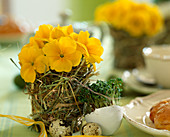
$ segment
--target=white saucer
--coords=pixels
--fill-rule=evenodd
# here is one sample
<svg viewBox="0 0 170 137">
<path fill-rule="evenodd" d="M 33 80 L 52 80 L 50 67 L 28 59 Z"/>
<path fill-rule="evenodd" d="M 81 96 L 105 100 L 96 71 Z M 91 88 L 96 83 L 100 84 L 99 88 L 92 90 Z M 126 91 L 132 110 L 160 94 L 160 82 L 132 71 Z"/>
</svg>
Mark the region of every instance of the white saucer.
<svg viewBox="0 0 170 137">
<path fill-rule="evenodd" d="M 132 72 L 126 71 L 125 70 L 122 77 L 127 87 L 132 90 L 139 93 L 146 94 L 150 94 L 155 92 L 159 90 L 160 90 L 160 88 L 156 83 L 153 77 L 147 73 L 146 72 L 145 70 L 140 70 L 134 69 Z"/>
<path fill-rule="evenodd" d="M 139 82 L 143 82 L 141 83 L 151 85 L 156 85 L 156 81 L 154 77 L 149 73 L 145 70 L 138 70 L 138 75 L 137 73 L 136 78 Z"/>
</svg>

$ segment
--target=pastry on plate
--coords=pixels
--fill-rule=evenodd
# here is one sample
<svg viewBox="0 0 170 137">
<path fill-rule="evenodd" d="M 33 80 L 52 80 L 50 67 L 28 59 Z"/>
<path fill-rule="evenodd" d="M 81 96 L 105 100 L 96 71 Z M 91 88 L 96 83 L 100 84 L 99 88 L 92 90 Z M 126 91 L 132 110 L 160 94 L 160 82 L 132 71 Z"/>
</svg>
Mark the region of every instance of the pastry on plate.
<svg viewBox="0 0 170 137">
<path fill-rule="evenodd" d="M 170 130 L 170 99 L 166 100 L 160 102 L 154 106 L 150 109 L 150 118 L 153 123 L 154 123 L 155 127 L 155 128 L 159 129 L 163 129 Z"/>
</svg>

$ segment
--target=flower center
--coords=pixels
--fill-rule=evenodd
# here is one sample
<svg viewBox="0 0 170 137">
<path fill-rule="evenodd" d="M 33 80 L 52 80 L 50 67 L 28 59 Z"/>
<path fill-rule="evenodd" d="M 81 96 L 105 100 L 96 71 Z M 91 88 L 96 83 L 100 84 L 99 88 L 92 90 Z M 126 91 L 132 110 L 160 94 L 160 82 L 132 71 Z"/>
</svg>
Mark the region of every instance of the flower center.
<svg viewBox="0 0 170 137">
<path fill-rule="evenodd" d="M 34 63 L 34 62 L 32 62 L 31 64 L 33 67 Z"/>
<path fill-rule="evenodd" d="M 44 45 L 48 43 L 47 41 L 43 41 Z"/>
<path fill-rule="evenodd" d="M 60 54 L 60 57 L 63 58 L 65 56 L 62 54 Z"/>
</svg>

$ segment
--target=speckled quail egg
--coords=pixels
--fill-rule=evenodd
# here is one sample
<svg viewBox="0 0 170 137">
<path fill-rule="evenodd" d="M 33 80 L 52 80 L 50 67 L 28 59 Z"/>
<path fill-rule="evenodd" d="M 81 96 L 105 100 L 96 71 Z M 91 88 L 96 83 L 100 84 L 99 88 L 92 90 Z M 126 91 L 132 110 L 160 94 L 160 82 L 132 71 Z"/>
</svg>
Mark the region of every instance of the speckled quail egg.
<svg viewBox="0 0 170 137">
<path fill-rule="evenodd" d="M 66 122 L 62 121 L 64 120 L 59 119 L 57 120 L 52 122 L 49 127 L 49 132 L 52 137 L 57 137 L 68 136 L 72 135 L 71 126 L 67 125 Z"/>
<path fill-rule="evenodd" d="M 96 123 L 86 123 L 82 128 L 81 132 L 83 136 L 84 135 L 102 135 L 102 130 L 100 126 Z"/>
</svg>

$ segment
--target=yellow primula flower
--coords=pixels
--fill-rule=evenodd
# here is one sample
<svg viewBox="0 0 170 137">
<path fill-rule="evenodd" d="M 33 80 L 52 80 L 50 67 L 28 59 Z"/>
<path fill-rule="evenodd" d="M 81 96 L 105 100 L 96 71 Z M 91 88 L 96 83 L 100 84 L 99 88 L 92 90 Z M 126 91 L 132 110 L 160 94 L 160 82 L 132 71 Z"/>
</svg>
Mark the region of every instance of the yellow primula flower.
<svg viewBox="0 0 170 137">
<path fill-rule="evenodd" d="M 74 32 L 73 31 L 70 35 L 71 38 L 76 41 L 78 40 L 78 34 Z"/>
<path fill-rule="evenodd" d="M 51 33 L 52 29 L 53 31 L 53 26 L 52 25 L 48 25 L 44 24 L 45 25 L 41 25 L 40 24 L 39 29 L 40 30 L 36 31 L 35 38 L 40 39 L 44 41 L 49 41 L 49 40 Z"/>
<path fill-rule="evenodd" d="M 35 47 L 35 45 L 39 47 L 38 48 L 42 49 L 43 48 L 45 44 L 42 40 L 38 39 L 34 38 L 36 37 L 31 37 L 33 38 L 30 38 L 30 44 L 34 45 Z"/>
<path fill-rule="evenodd" d="M 34 38 L 36 37 L 31 37 L 30 39 L 30 43 L 27 44 L 22 48 L 34 46 L 41 49 L 45 46 L 43 45 L 45 45 L 43 41 L 39 39 Z"/>
<path fill-rule="evenodd" d="M 103 60 L 100 56 L 102 55 L 104 50 L 102 46 L 101 45 L 100 39 L 99 41 L 98 39 L 91 37 L 93 38 L 89 38 L 90 35 L 87 30 L 86 32 L 80 31 L 80 32 L 78 36 L 78 42 L 86 46 L 89 56 L 86 56 L 85 54 L 86 59 L 91 63 L 97 63 L 95 62 L 99 63 Z"/>
<path fill-rule="evenodd" d="M 58 72 L 62 72 L 62 71 L 66 72 L 70 72 L 73 66 L 75 66 L 79 65 L 80 62 L 82 57 L 82 53 L 79 51 L 75 49 L 77 49 L 77 45 L 76 42 L 69 37 L 62 37 L 58 40 L 54 40 L 48 43 L 44 46 L 43 50 L 46 56 L 48 57 L 51 69 L 52 69 Z"/>
<path fill-rule="evenodd" d="M 86 46 L 83 44 L 79 42 L 78 41 L 79 34 L 78 34 L 74 32 L 70 34 L 70 37 L 74 40 L 76 41 L 77 46 L 77 50 L 81 52 L 84 56 L 89 57 L 89 54 Z"/>
<path fill-rule="evenodd" d="M 42 50 L 38 48 L 35 46 L 25 46 L 27 47 L 23 48 L 22 49 L 18 56 L 19 56 L 19 59 L 21 67 L 21 76 L 24 80 L 25 82 L 29 82 L 33 83 L 35 81 L 36 77 L 36 72 L 41 73 L 45 73 L 49 69 L 48 65 L 48 61 L 46 57 L 43 54 Z"/>
<path fill-rule="evenodd" d="M 78 66 L 82 60 L 86 61 L 85 65 L 90 66 L 92 63 L 95 71 L 95 64 L 93 63 L 101 63 L 99 62 L 103 60 L 99 57 L 103 54 L 103 49 L 99 40 L 95 38 L 89 38 L 90 33 L 81 31 L 79 34 L 73 32 L 73 28 L 72 25 L 62 27 L 58 25 L 57 27 L 53 27 L 50 25 L 41 25 L 35 35 L 35 36 L 30 38 L 30 42 L 24 46 L 19 54 L 19 62 L 21 66 L 21 76 L 24 80 L 25 82 L 29 82 L 33 83 L 38 75 L 36 74 L 43 73 L 44 73 L 50 69 L 50 70 L 54 70 L 57 72 L 69 72 L 73 69 L 71 68 Z"/>
<path fill-rule="evenodd" d="M 61 27 L 61 26 L 58 25 L 58 27 L 56 27 L 52 30 L 50 38 L 51 37 L 53 39 L 59 39 L 60 37 L 69 36 L 72 32 L 73 34 L 73 29 L 72 25 L 66 26 Z"/>
<path fill-rule="evenodd" d="M 58 27 L 57 28 L 61 30 L 62 30 L 62 31 L 65 35 L 66 36 L 70 35 L 73 31 L 73 29 L 72 25 L 66 26 L 62 26 L 62 27 L 58 25 Z"/>
</svg>

